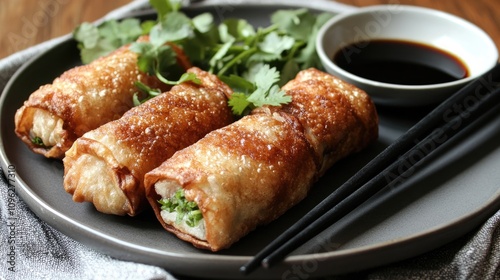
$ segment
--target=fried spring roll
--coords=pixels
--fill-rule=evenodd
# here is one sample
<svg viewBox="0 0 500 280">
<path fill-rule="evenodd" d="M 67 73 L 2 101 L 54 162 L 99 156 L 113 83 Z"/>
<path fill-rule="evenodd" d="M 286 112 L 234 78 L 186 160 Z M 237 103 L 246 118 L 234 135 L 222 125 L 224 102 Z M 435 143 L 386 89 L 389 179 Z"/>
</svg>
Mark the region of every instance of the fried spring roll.
<svg viewBox="0 0 500 280">
<path fill-rule="evenodd" d="M 256 227 L 274 220 L 305 197 L 316 180 L 338 160 L 364 148 L 378 137 L 378 117 L 371 99 L 362 91 L 320 71 L 310 69 L 302 72 L 292 81 L 283 87 L 292 98 L 292 102 L 282 107 L 270 107 L 258 109 L 230 125 L 212 132 L 193 145 L 180 151 L 157 168 L 146 174 L 145 179 L 146 195 L 160 222 L 164 228 L 197 247 L 216 251 L 227 248 Z"/>
<path fill-rule="evenodd" d="M 284 114 L 258 114 L 247 116 L 232 124 L 211 133 L 195 144 L 179 152 L 170 160 L 146 175 L 147 195 L 162 225 L 182 239 L 191 242 L 198 247 L 216 251 L 227 247 L 252 230 L 258 225 L 267 223 L 277 218 L 298 201 L 305 197 L 310 186 L 314 180 L 316 167 L 311 147 L 303 135 L 301 126 L 296 119 Z M 184 190 L 185 201 L 195 201 L 203 217 L 203 221 L 193 221 L 196 225 L 189 226 L 189 220 L 178 221 L 177 213 L 159 209 L 158 199 L 173 197 L 180 188 Z M 188 219 L 192 213 L 186 213 L 183 218 Z"/>
<path fill-rule="evenodd" d="M 131 51 L 128 46 L 124 46 L 108 55 L 100 58 L 87 65 L 78 66 L 67 71 L 57 78 L 50 84 L 44 85 L 31 94 L 29 98 L 15 114 L 15 131 L 19 138 L 33 151 L 50 158 L 62 158 L 75 140 L 86 132 L 96 128 L 108 122 L 119 118 L 133 106 L 132 98 L 137 89 L 134 84 L 137 80 L 151 87 L 167 91 L 168 87 L 156 78 L 139 71 L 137 64 L 137 54 Z M 190 66 L 179 48 L 174 48 L 178 54 L 178 63 L 184 68 Z"/>
<path fill-rule="evenodd" d="M 227 102 L 227 97 L 232 93 L 230 88 L 213 75 L 196 68 L 191 68 L 188 72 L 195 73 L 201 81 L 200 85 L 188 82 L 177 85 L 170 90 L 126 112 L 123 117 L 86 133 L 76 141 L 63 158 L 64 168 L 64 189 L 73 196 L 73 200 L 79 202 L 85 201 L 92 202 L 98 211 L 110 214 L 134 216 L 147 206 L 143 182 L 143 175 L 162 163 L 177 151 L 194 143 L 209 132 L 233 122 L 233 116 Z"/>
</svg>

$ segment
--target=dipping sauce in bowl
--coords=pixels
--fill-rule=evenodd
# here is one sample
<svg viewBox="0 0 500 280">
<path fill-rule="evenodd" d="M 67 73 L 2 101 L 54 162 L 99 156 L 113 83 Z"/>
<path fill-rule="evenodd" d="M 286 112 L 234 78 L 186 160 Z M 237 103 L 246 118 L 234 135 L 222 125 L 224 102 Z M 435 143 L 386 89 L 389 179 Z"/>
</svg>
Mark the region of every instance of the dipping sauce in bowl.
<svg viewBox="0 0 500 280">
<path fill-rule="evenodd" d="M 415 42 L 399 40 L 381 39 L 367 41 L 362 41 L 348 45 L 340 49 L 332 58 L 333 62 L 341 68 L 355 75 L 368 79 L 385 83 L 408 85 L 425 85 L 452 82 L 465 78 L 469 76 L 469 72 L 467 67 L 461 59 L 450 53 L 431 46 Z"/>
<path fill-rule="evenodd" d="M 410 107 L 434 105 L 442 101 L 474 79 L 485 73 L 498 63 L 498 51 L 494 42 L 485 32 L 473 24 L 459 17 L 436 10 L 420 7 L 396 4 L 371 6 L 361 8 L 334 16 L 319 29 L 316 41 L 316 50 L 326 71 L 366 91 L 377 104 L 389 106 Z"/>
</svg>

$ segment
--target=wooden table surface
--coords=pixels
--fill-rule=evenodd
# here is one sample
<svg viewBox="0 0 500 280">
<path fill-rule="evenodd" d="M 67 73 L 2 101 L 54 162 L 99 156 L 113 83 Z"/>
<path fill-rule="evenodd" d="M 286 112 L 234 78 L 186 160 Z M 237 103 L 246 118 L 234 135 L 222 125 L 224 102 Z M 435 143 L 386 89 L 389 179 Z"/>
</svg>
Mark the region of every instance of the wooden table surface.
<svg viewBox="0 0 500 280">
<path fill-rule="evenodd" d="M 97 20 L 111 10 L 130 2 L 132 0 L 42 0 L 38 1 L 32 0 L 0 0 L 0 58 L 4 57 L 38 43 L 71 32 L 80 22 Z M 479 26 L 491 36 L 500 50 L 500 0 L 472 0 L 468 1 L 450 0 L 338 0 L 338 2 L 356 6 L 363 6 L 379 4 L 402 4 L 423 6 L 445 11 L 464 18 Z"/>
</svg>

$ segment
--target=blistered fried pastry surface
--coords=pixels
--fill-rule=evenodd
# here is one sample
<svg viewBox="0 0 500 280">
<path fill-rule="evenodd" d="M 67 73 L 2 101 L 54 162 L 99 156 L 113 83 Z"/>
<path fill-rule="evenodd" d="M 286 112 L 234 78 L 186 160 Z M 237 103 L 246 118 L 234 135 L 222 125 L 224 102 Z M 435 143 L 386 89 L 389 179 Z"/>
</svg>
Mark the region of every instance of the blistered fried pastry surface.
<svg viewBox="0 0 500 280">
<path fill-rule="evenodd" d="M 133 106 L 132 97 L 138 90 L 134 83 L 139 81 L 153 88 L 165 90 L 170 88 L 155 78 L 139 71 L 137 64 L 137 54 L 131 51 L 128 46 L 124 46 L 104 57 L 98 59 L 86 65 L 76 67 L 66 71 L 50 84 L 44 85 L 31 94 L 29 98 L 16 113 L 15 118 L 16 133 L 29 148 L 35 152 L 50 158 L 62 158 L 76 139 L 85 133 L 110 121 L 118 119 Z M 186 61 L 179 49 L 179 62 L 184 68 Z M 54 127 L 45 125 L 52 123 L 62 123 L 62 126 Z"/>
<path fill-rule="evenodd" d="M 228 126 L 212 132 L 195 144 L 179 152 L 170 160 L 148 174 L 145 179 L 149 199 L 160 221 L 166 229 L 199 247 L 216 251 L 226 248 L 259 225 L 268 223 L 281 215 L 298 201 L 304 198 L 315 177 L 316 166 L 314 162 L 310 145 L 304 137 L 299 123 L 293 118 L 277 113 L 273 114 L 259 114 L 247 116 Z M 194 237 L 192 233 L 179 230 L 175 223 L 167 224 L 162 218 L 157 200 L 163 195 L 170 194 L 183 187 L 187 200 L 196 202 L 203 213 L 206 237 L 202 239 Z"/>
<path fill-rule="evenodd" d="M 378 137 L 378 117 L 374 105 L 366 93 L 330 75 L 314 69 L 310 69 L 301 72 L 283 88 L 292 98 L 291 103 L 277 107 L 266 107 L 255 109 L 252 114 L 244 117 L 229 126 L 214 131 L 193 145 L 181 151 L 145 176 L 145 186 L 148 199 L 164 228 L 197 247 L 217 251 L 228 247 L 258 226 L 274 220 L 305 197 L 316 180 L 338 160 L 365 148 Z M 178 221 L 164 219 L 166 210 L 161 210 L 158 200 L 172 196 L 178 189 L 183 189 L 186 200 L 196 202 L 203 215 L 204 236 L 200 238 L 200 232 L 195 228 L 180 226 Z"/>
<path fill-rule="evenodd" d="M 74 201 L 91 201 L 99 211 L 110 214 L 134 216 L 145 207 L 146 201 L 144 193 L 143 175 L 159 165 L 178 151 L 194 143 L 209 132 L 233 122 L 233 116 L 227 104 L 227 98 L 231 93 L 231 89 L 224 84 L 215 76 L 197 68 L 193 68 L 188 71 L 195 73 L 201 81 L 200 85 L 188 82 L 177 85 L 170 90 L 128 111 L 119 119 L 108 123 L 85 134 L 75 142 L 64 158 L 64 189 L 73 196 Z"/>
<path fill-rule="evenodd" d="M 323 174 L 332 164 L 351 153 L 360 150 L 378 138 L 378 117 L 375 106 L 370 98 L 364 91 L 333 76 L 324 72 L 311 68 L 298 73 L 295 79 L 287 83 L 282 89 L 292 96 L 292 102 L 279 108 L 275 107 L 270 110 L 285 112 L 297 118 L 304 127 L 307 138 L 314 148 L 320 166 L 319 175 Z"/>
</svg>

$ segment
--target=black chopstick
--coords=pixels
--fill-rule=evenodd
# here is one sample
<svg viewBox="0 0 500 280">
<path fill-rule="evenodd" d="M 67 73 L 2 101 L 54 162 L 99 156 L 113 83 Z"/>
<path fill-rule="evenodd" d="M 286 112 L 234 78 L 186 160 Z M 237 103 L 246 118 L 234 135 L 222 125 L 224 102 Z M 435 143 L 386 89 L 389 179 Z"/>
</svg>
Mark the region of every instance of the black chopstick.
<svg viewBox="0 0 500 280">
<path fill-rule="evenodd" d="M 422 158 L 413 158 L 412 166 L 399 174 L 398 171 L 402 166 L 402 162 L 410 163 L 409 159 L 413 153 L 420 153 L 420 146 L 416 146 L 400 157 L 401 161 L 399 160 L 393 163 L 382 172 L 378 174 L 364 185 L 356 190 L 349 196 L 337 204 L 323 215 L 314 221 L 290 240 L 263 259 L 262 263 L 264 267 L 270 267 L 282 259 L 295 248 L 312 237 L 320 233 L 322 230 L 336 222 L 374 195 L 383 188 L 395 181 L 402 181 L 410 176 L 417 164 L 420 166 L 424 165 L 431 160 L 434 153 L 438 153 L 441 149 L 446 147 L 451 140 L 460 135 L 460 132 L 467 130 L 454 130 L 453 127 L 455 123 L 462 120 L 462 117 L 457 116 L 447 125 L 441 128 L 443 135 L 447 136 L 445 141 L 435 143 L 436 146 L 431 150 L 425 151 L 429 154 Z M 500 106 L 500 90 L 498 94 L 490 95 L 487 102 L 493 102 L 489 104 L 497 104 L 490 109 L 488 103 L 484 103 L 477 110 L 470 112 L 470 118 L 464 120 L 463 127 L 468 127 L 469 121 L 474 119 L 474 125 L 480 123 L 484 119 L 489 119 L 491 115 L 498 114 Z M 426 142 L 432 141 L 433 135 L 431 135 L 422 140 Z M 387 174 L 392 174 L 392 181 L 387 180 Z M 486 110 L 486 113 L 480 109 Z"/>
<path fill-rule="evenodd" d="M 303 242 L 312 237 L 330 225 L 334 217 L 319 218 L 330 210 L 337 209 L 333 215 L 339 217 L 341 212 L 345 212 L 345 208 L 351 208 L 382 186 L 374 180 L 370 183 L 372 187 L 364 190 L 365 194 L 359 195 L 356 191 L 385 170 L 387 166 L 397 163 L 399 156 L 412 149 L 418 149 L 418 143 L 425 143 L 426 140 L 416 141 L 420 139 L 429 139 L 429 134 L 438 128 L 452 130 L 447 133 L 457 134 L 460 130 L 455 128 L 460 123 L 461 128 L 475 119 L 471 114 L 479 115 L 498 103 L 500 83 L 500 64 L 495 67 L 457 92 L 442 103 L 366 165 L 352 177 L 299 220 L 294 225 L 284 232 L 262 250 L 249 262 L 240 268 L 241 272 L 247 274 L 254 270 L 262 264 L 265 267 L 269 267 L 283 258 Z M 339 203 L 351 195 L 350 202 L 346 202 L 350 207 L 343 206 L 339 207 Z M 462 109 L 467 107 L 467 111 Z M 323 222 L 314 222 L 319 220 Z"/>
</svg>

